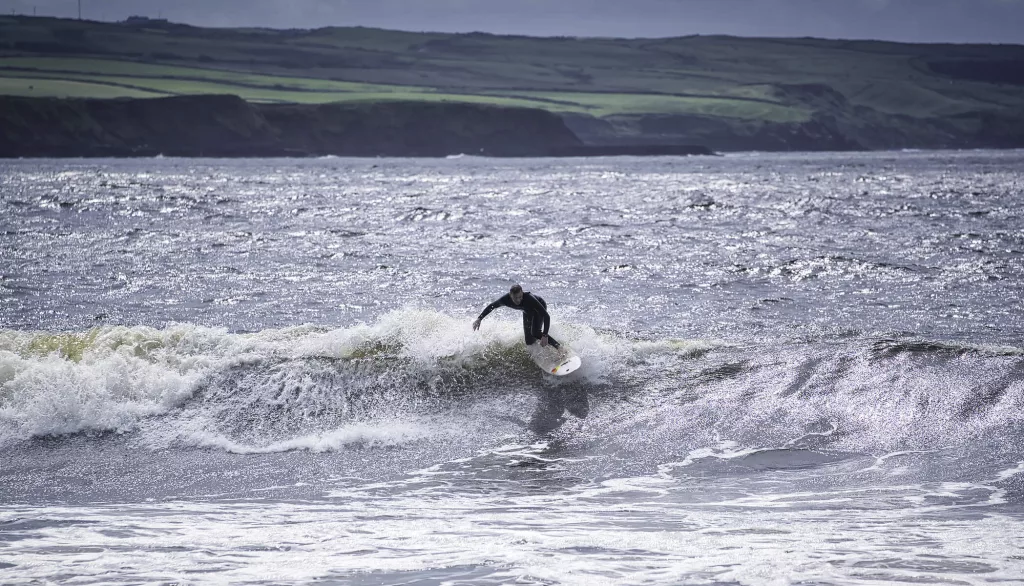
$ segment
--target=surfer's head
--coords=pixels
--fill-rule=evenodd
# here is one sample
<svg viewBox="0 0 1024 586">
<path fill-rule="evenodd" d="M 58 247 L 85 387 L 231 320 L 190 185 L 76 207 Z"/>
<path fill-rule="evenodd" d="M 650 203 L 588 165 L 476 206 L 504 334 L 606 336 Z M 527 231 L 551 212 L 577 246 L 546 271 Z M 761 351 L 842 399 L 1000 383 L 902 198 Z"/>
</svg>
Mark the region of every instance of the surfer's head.
<svg viewBox="0 0 1024 586">
<path fill-rule="evenodd" d="M 510 296 L 513 302 L 517 305 L 521 304 L 523 297 L 523 288 L 518 284 L 514 284 L 510 289 Z"/>
</svg>

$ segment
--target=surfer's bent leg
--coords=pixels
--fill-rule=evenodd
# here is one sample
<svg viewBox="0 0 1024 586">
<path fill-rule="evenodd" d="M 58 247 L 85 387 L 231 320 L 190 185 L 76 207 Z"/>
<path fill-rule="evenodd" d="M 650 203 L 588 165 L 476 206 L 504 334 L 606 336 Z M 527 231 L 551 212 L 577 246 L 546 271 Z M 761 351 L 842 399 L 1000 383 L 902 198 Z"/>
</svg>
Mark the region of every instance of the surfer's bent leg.
<svg viewBox="0 0 1024 586">
<path fill-rule="evenodd" d="M 535 314 L 529 314 L 524 312 L 523 320 L 525 341 L 527 345 L 531 345 L 544 335 L 542 329 L 541 320 Z M 548 334 L 548 341 L 549 345 L 556 349 L 560 347 L 560 343 Z"/>
<path fill-rule="evenodd" d="M 524 336 L 526 345 L 531 345 L 537 341 L 538 336 L 534 336 L 535 329 L 534 324 L 535 320 L 533 314 L 525 312 L 523 314 L 523 320 Z"/>
</svg>

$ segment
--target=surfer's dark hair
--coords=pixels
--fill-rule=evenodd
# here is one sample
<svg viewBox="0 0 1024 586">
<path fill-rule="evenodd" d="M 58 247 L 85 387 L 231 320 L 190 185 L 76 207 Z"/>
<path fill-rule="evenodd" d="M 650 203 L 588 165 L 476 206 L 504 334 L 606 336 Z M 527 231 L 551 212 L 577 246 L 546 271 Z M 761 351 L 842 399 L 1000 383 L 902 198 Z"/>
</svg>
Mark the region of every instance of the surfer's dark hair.
<svg viewBox="0 0 1024 586">
<path fill-rule="evenodd" d="M 521 286 L 522 285 L 516 284 L 510 288 L 510 294 L 520 294 L 524 291 L 523 290 Z"/>
</svg>

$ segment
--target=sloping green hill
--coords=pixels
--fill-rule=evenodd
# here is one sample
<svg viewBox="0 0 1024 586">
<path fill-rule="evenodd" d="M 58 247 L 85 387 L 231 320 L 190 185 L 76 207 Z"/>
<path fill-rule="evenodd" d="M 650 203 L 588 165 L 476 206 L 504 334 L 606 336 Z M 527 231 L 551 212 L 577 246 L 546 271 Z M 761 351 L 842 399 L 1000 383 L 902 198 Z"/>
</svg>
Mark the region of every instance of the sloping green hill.
<svg viewBox="0 0 1024 586">
<path fill-rule="evenodd" d="M 590 142 L 703 142 L 719 148 L 885 148 L 909 146 L 1016 146 L 1024 143 L 1024 46 L 930 45 L 810 39 L 757 39 L 711 36 L 656 39 L 538 38 L 481 34 L 415 33 L 362 28 L 327 28 L 314 30 L 208 29 L 158 22 L 122 24 L 22 17 L 0 17 L 0 93 L 27 96 L 114 97 L 232 93 L 250 101 L 309 103 L 374 100 L 464 101 L 535 107 L 563 114 L 577 133 Z"/>
</svg>

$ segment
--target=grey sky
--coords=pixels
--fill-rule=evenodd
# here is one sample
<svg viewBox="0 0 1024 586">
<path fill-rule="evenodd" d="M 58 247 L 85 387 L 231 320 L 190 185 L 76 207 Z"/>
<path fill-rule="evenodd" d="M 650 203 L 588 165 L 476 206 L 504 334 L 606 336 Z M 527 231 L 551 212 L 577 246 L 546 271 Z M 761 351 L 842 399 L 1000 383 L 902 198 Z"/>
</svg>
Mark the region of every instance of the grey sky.
<svg viewBox="0 0 1024 586">
<path fill-rule="evenodd" d="M 638 37 L 660 37 L 696 34 L 728 34 L 746 36 L 810 36 L 832 38 L 870 38 L 916 42 L 1024 43 L 1024 0 L 82 0 L 84 17 L 96 20 L 121 20 L 130 15 L 161 16 L 175 21 L 204 26 L 260 26 L 276 28 L 308 28 L 357 25 L 418 31 L 470 32 L 481 31 L 505 34 Z M 0 12 L 76 17 L 78 0 L 0 0 Z"/>
</svg>

